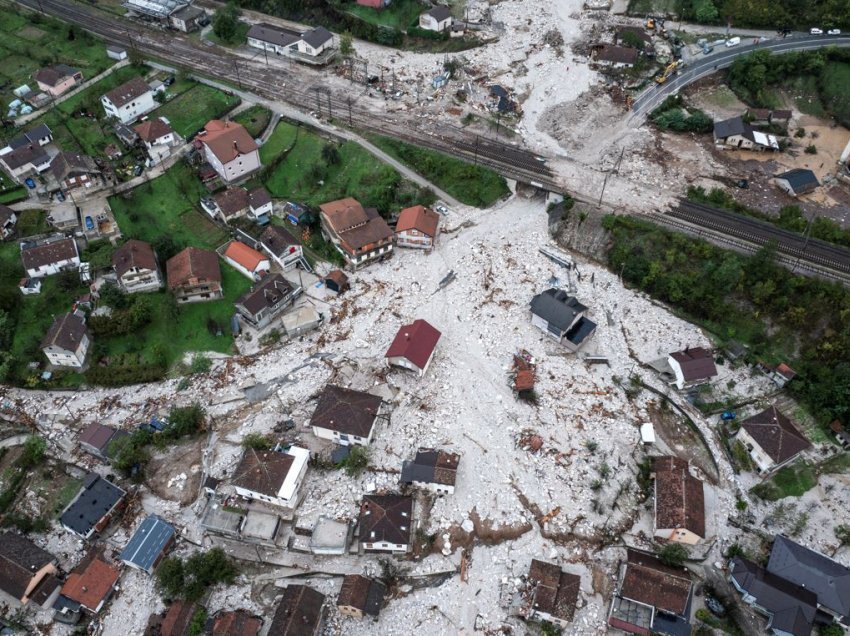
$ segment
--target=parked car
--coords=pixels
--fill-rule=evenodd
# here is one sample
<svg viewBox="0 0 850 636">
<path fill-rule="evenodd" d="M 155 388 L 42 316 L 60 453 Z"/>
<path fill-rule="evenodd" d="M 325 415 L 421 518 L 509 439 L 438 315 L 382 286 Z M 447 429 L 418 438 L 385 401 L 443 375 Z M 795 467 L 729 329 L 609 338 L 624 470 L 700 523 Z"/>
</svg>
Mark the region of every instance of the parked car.
<svg viewBox="0 0 850 636">
<path fill-rule="evenodd" d="M 741 38 L 736 36 L 736 37 L 731 38 L 726 41 L 725 44 L 726 47 L 732 47 L 737 45 L 741 43 Z"/>
<path fill-rule="evenodd" d="M 31 178 L 25 178 L 25 183 L 28 188 L 33 189 L 37 186 L 36 185 L 35 181 Z"/>
<path fill-rule="evenodd" d="M 823 35 L 823 31 L 821 29 L 817 28 L 813 28 L 811 29 L 810 30 L 810 35 Z"/>
<path fill-rule="evenodd" d="M 56 193 L 56 199 L 61 202 L 65 202 L 66 198 L 64 194 L 60 189 Z"/>
<path fill-rule="evenodd" d="M 139 176 L 143 173 L 144 167 L 140 164 L 139 164 L 134 167 L 133 172 L 134 176 Z"/>
<path fill-rule="evenodd" d="M 172 85 L 175 81 L 175 77 L 173 75 L 168 77 L 163 81 L 164 86 L 168 87 Z"/>
<path fill-rule="evenodd" d="M 85 222 L 86 230 L 90 231 L 94 229 L 94 224 L 93 220 L 90 215 L 85 217 Z"/>
<path fill-rule="evenodd" d="M 841 34 L 841 30 L 839 29 L 832 29 L 828 30 L 827 35 L 834 36 L 842 35 Z"/>
<path fill-rule="evenodd" d="M 444 206 L 443 205 L 439 205 L 435 208 L 438 213 L 445 215 L 448 213 L 448 209 Z"/>
</svg>

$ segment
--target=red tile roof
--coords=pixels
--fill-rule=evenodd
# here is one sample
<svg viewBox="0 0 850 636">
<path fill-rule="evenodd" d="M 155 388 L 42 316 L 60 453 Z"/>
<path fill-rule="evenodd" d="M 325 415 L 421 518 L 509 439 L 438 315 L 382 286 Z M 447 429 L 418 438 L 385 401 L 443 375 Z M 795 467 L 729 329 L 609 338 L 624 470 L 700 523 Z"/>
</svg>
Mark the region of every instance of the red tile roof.
<svg viewBox="0 0 850 636">
<path fill-rule="evenodd" d="M 384 357 L 404 357 L 420 369 L 425 367 L 435 348 L 442 334 L 423 319 L 417 319 L 412 324 L 401 326 L 393 342 L 387 351 Z"/>
<path fill-rule="evenodd" d="M 248 154 L 258 149 L 257 144 L 242 125 L 231 121 L 212 120 L 205 125 L 205 132 L 197 137 L 202 143 L 208 146 L 213 154 L 224 164 L 231 162 L 240 155 Z"/>
<path fill-rule="evenodd" d="M 417 230 L 432 238 L 436 235 L 439 224 L 439 215 L 435 212 L 421 205 L 415 206 L 403 209 L 400 214 L 396 226 L 396 233 L 411 230 Z"/>
<path fill-rule="evenodd" d="M 264 255 L 245 244 L 239 241 L 231 241 L 224 250 L 223 255 L 241 266 L 250 272 L 254 272 L 261 263 L 268 260 Z"/>
<path fill-rule="evenodd" d="M 144 122 L 135 126 L 134 129 L 139 136 L 143 141 L 152 142 L 170 133 L 174 132 L 170 125 L 161 119 L 155 118 Z"/>
<path fill-rule="evenodd" d="M 625 598 L 658 608 L 681 616 L 686 610 L 691 593 L 692 583 L 687 570 L 672 568 L 664 565 L 655 557 L 631 550 L 627 550 L 628 561 L 619 593 Z"/>
<path fill-rule="evenodd" d="M 215 253 L 195 247 L 188 247 L 167 261 L 166 266 L 168 283 L 170 290 L 186 285 L 193 285 L 195 280 L 220 283 L 222 281 L 218 258 Z"/>
<path fill-rule="evenodd" d="M 256 636 L 259 632 L 263 623 L 260 618 L 253 616 L 244 610 L 235 610 L 237 611 L 224 612 L 220 614 L 215 618 L 212 630 L 212 636 Z"/>
<path fill-rule="evenodd" d="M 60 593 L 70 599 L 77 602 L 92 611 L 97 610 L 99 605 L 110 593 L 119 578 L 119 569 L 95 557 L 81 572 L 74 572 L 69 575 Z"/>
</svg>

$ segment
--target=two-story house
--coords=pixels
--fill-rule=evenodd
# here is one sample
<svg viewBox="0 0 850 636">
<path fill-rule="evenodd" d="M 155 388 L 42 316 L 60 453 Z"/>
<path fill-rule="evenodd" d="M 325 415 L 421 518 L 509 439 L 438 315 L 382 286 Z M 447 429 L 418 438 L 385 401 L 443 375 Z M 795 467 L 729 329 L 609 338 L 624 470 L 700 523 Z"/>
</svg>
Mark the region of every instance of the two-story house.
<svg viewBox="0 0 850 636">
<path fill-rule="evenodd" d="M 120 287 L 127 293 L 155 291 L 161 287 L 162 283 L 155 252 L 151 244 L 131 238 L 113 253 L 112 262 Z"/>
<path fill-rule="evenodd" d="M 196 138 L 203 148 L 205 158 L 225 183 L 232 183 L 243 179 L 261 168 L 261 163 L 257 144 L 242 125 L 231 121 L 212 120 L 205 125 L 203 130 Z"/>
<path fill-rule="evenodd" d="M 21 243 L 21 257 L 23 266 L 29 278 L 39 278 L 56 274 L 67 269 L 78 269 L 81 263 L 76 243 L 73 238 L 66 238 L 61 235 L 55 235 L 43 241 L 34 243 Z"/>
<path fill-rule="evenodd" d="M 242 274 L 254 281 L 258 281 L 264 277 L 269 271 L 271 267 L 269 259 L 265 257 L 262 253 L 239 241 L 234 240 L 227 243 L 221 250 L 222 257 L 229 264 Z"/>
<path fill-rule="evenodd" d="M 17 220 L 17 213 L 7 206 L 0 204 L 0 239 L 4 240 L 10 238 L 14 233 Z"/>
<path fill-rule="evenodd" d="M 689 347 L 681 351 L 669 354 L 668 363 L 674 374 L 674 384 L 680 389 L 704 383 L 717 375 L 717 371 L 712 354 L 709 350 L 701 347 Z"/>
<path fill-rule="evenodd" d="M 101 97 L 101 102 L 107 117 L 113 117 L 125 124 L 131 123 L 143 115 L 155 109 L 158 105 L 154 98 L 154 92 L 146 82 L 140 77 L 135 77 Z"/>
<path fill-rule="evenodd" d="M 375 209 L 364 209 L 360 203 L 351 197 L 322 204 L 320 208 L 321 212 L 320 218 L 323 236 L 330 241 L 352 269 L 356 269 L 376 260 L 387 258 L 392 256 L 394 233 Z"/>
<path fill-rule="evenodd" d="M 21 244 L 21 257 L 24 268 L 29 278 L 39 278 L 56 274 L 67 269 L 78 269 L 81 263 L 76 243 L 73 238 L 66 238 L 61 235 L 55 235 L 41 242 Z"/>
<path fill-rule="evenodd" d="M 584 315 L 588 308 L 563 290 L 551 288 L 533 297 L 531 304 L 532 324 L 550 337 L 561 343 L 571 351 L 575 352 L 589 339 L 596 329 L 596 324 Z"/>
<path fill-rule="evenodd" d="M 92 157 L 78 153 L 70 152 L 60 152 L 51 159 L 50 166 L 51 173 L 60 188 L 68 190 L 81 187 L 90 188 L 100 185 L 102 173 Z"/>
<path fill-rule="evenodd" d="M 75 313 L 68 313 L 57 316 L 41 343 L 41 349 L 50 363 L 57 367 L 66 367 L 78 369 L 84 366 L 90 345 L 90 340 L 84 319 Z"/>
<path fill-rule="evenodd" d="M 739 429 L 735 435 L 735 439 L 741 442 L 753 461 L 759 473 L 771 472 L 791 462 L 803 452 L 813 446 L 806 438 L 781 411 L 774 405 L 742 421 Z"/>
<path fill-rule="evenodd" d="M 403 247 L 425 249 L 430 249 L 434 247 L 439 231 L 439 214 L 421 205 L 417 205 L 402 210 L 397 221 L 395 231 L 397 247 Z"/>
<path fill-rule="evenodd" d="M 293 304 L 295 300 L 301 292 L 301 288 L 295 289 L 281 274 L 277 273 L 268 276 L 253 288 L 244 294 L 235 301 L 235 307 L 241 318 L 247 322 L 255 329 L 262 329 L 268 325 L 278 316 Z"/>
<path fill-rule="evenodd" d="M 460 457 L 459 453 L 453 453 L 441 450 L 429 449 L 418 449 L 415 459 L 403 462 L 400 481 L 404 484 L 409 484 L 419 488 L 430 490 L 439 495 L 450 494 L 454 493 Z"/>
<path fill-rule="evenodd" d="M 320 438 L 334 441 L 342 445 L 368 445 L 371 441 L 376 423 L 383 411 L 383 403 L 381 397 L 363 392 L 328 384 L 322 393 L 310 422 L 313 434 Z"/>
<path fill-rule="evenodd" d="M 285 228 L 275 225 L 268 225 L 260 236 L 259 241 L 260 247 L 285 271 L 292 270 L 303 257 L 303 250 L 300 241 Z"/>
<path fill-rule="evenodd" d="M 43 68 L 35 73 L 34 78 L 40 90 L 54 97 L 58 97 L 75 86 L 83 81 L 83 77 L 82 72 L 77 69 L 64 64 L 59 64 Z"/>
<path fill-rule="evenodd" d="M 310 455 L 309 450 L 291 445 L 285 452 L 273 451 L 260 451 L 253 449 L 246 449 L 233 475 L 233 482 L 237 495 L 246 499 L 259 501 L 285 508 L 293 508 L 297 505 L 300 488 L 306 474 Z"/>
<path fill-rule="evenodd" d="M 48 126 L 43 123 L 9 141 L 8 145 L 0 149 L 0 164 L 16 182 L 22 183 L 27 176 L 39 174 L 49 169 L 51 157 L 45 147 L 53 141 L 52 132 Z"/>
<path fill-rule="evenodd" d="M 249 214 L 259 224 L 264 225 L 268 223 L 273 212 L 273 202 L 270 193 L 263 186 L 258 186 L 248 191 L 249 205 Z"/>
<path fill-rule="evenodd" d="M 143 122 L 135 126 L 134 130 L 147 149 L 151 162 L 155 164 L 170 155 L 172 147 L 180 143 L 181 139 L 166 120 L 162 118 L 154 118 Z"/>
<path fill-rule="evenodd" d="M 178 303 L 202 302 L 216 300 L 223 298 L 222 279 L 218 258 L 215 253 L 195 247 L 188 247 L 167 261 L 166 266 L 166 273 L 169 290 L 173 293 Z"/>
<path fill-rule="evenodd" d="M 361 549 L 368 552 L 406 553 L 410 550 L 413 531 L 413 498 L 405 495 L 389 494 L 387 495 L 365 495 L 361 503 L 358 526 Z"/>
</svg>

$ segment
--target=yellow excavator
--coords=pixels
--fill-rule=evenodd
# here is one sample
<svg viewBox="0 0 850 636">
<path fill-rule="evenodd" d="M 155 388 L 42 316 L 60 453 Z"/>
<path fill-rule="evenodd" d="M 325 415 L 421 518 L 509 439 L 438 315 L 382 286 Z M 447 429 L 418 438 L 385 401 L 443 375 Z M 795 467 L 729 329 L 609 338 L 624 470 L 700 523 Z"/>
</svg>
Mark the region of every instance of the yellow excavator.
<svg viewBox="0 0 850 636">
<path fill-rule="evenodd" d="M 684 62 L 681 60 L 675 60 L 668 65 L 664 70 L 662 74 L 656 77 L 655 80 L 658 84 L 662 84 L 666 82 L 680 67 L 684 65 Z"/>
</svg>

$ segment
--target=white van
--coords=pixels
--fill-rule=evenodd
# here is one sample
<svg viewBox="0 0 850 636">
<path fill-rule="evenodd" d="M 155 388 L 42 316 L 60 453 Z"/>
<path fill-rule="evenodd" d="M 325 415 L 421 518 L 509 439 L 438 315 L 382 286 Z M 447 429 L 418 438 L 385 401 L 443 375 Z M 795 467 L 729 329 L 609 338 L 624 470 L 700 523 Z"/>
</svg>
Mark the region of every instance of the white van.
<svg viewBox="0 0 850 636">
<path fill-rule="evenodd" d="M 724 46 L 731 47 L 735 46 L 741 43 L 741 38 L 736 36 L 727 40 Z"/>
</svg>

